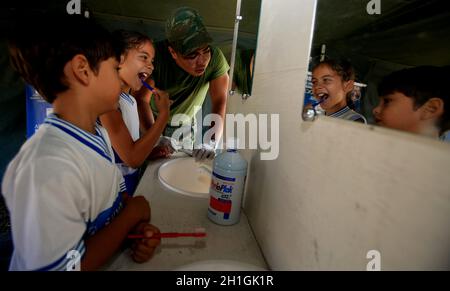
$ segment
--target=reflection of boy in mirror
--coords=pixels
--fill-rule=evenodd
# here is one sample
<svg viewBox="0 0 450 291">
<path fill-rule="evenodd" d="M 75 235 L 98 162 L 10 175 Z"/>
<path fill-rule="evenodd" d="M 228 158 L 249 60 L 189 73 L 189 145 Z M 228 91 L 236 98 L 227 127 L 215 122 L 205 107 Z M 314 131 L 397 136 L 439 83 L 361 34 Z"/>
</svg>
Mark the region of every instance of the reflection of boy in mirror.
<svg viewBox="0 0 450 291">
<path fill-rule="evenodd" d="M 325 112 L 327 116 L 345 119 L 365 123 L 367 123 L 365 117 L 353 110 L 348 106 L 351 102 L 350 97 L 354 87 L 355 74 L 351 65 L 347 62 L 338 62 L 334 60 L 325 60 L 315 66 L 312 71 L 312 89 L 315 99 L 320 102 L 320 106 Z"/>
<path fill-rule="evenodd" d="M 177 114 L 183 114 L 189 117 L 194 125 L 196 112 L 201 108 L 209 89 L 212 107 L 212 113 L 217 114 L 224 120 L 225 114 L 229 78 L 228 74 L 229 66 L 222 52 L 216 47 L 210 45 L 212 39 L 203 23 L 202 19 L 196 10 L 188 7 L 183 7 L 176 10 L 168 19 L 166 25 L 166 40 L 155 43 L 156 54 L 154 63 L 155 69 L 152 76 L 155 83 L 159 88 L 168 92 L 172 101 L 169 122 L 164 132 L 164 136 L 171 136 L 180 127 L 171 125 L 171 119 Z M 200 149 L 194 151 L 195 159 L 214 158 L 214 142 L 209 142 L 201 145 Z M 219 140 L 222 134 L 223 124 L 219 124 L 215 134 L 215 140 Z M 159 114 L 158 109 L 152 99 L 151 107 L 155 115 Z M 151 94 L 147 89 L 143 94 Z M 191 128 L 195 130 L 195 125 Z"/>
<path fill-rule="evenodd" d="M 406 69 L 392 73 L 384 78 L 379 85 L 378 90 L 380 101 L 377 107 L 372 110 L 377 124 L 386 127 L 420 134 L 437 138 L 450 129 L 450 106 L 448 89 L 446 87 L 448 80 L 445 76 L 449 76 L 445 72 L 443 68 L 428 66 L 423 66 L 419 67 Z"/>
</svg>

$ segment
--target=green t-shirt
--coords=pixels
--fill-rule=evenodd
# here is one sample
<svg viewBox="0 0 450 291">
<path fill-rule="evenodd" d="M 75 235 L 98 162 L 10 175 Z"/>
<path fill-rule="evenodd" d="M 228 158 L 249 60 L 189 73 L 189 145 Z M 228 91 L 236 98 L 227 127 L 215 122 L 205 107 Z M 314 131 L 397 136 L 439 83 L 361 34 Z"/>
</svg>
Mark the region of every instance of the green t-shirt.
<svg viewBox="0 0 450 291">
<path fill-rule="evenodd" d="M 195 106 L 201 107 L 204 101 L 209 88 L 209 82 L 219 77 L 228 72 L 229 66 L 223 54 L 220 49 L 211 46 L 211 60 L 202 76 L 195 77 L 187 73 L 176 64 L 168 50 L 168 45 L 166 40 L 155 43 L 155 51 L 154 70 L 152 76 L 155 82 L 156 87 L 167 92 L 173 102 L 170 112 L 169 125 L 172 118 L 175 114 L 183 114 L 187 115 L 192 119 L 197 112 Z M 158 115 L 157 108 L 152 97 L 151 107 L 156 117 Z"/>
</svg>

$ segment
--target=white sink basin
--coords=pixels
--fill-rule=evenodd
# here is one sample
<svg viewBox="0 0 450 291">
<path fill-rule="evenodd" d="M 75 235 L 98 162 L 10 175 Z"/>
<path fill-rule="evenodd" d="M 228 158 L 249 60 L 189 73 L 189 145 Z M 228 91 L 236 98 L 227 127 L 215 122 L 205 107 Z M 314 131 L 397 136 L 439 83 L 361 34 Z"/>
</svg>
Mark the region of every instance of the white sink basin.
<svg viewBox="0 0 450 291">
<path fill-rule="evenodd" d="M 158 177 L 163 186 L 172 191 L 188 196 L 200 198 L 209 198 L 209 191 L 211 180 L 212 161 L 208 161 L 200 163 L 196 162 L 194 158 L 190 157 L 180 158 L 171 160 L 161 165 L 158 172 Z"/>
<path fill-rule="evenodd" d="M 230 260 L 207 260 L 203 261 L 199 261 L 176 268 L 175 271 L 267 271 L 264 268 L 249 264 L 241 262 Z"/>
</svg>

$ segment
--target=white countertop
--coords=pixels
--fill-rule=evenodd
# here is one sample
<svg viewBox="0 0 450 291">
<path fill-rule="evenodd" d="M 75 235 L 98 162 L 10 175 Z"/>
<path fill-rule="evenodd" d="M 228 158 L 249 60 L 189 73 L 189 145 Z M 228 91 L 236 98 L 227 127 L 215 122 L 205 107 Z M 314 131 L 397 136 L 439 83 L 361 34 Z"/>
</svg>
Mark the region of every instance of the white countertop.
<svg viewBox="0 0 450 291">
<path fill-rule="evenodd" d="M 136 195 L 143 195 L 150 202 L 151 210 L 151 223 L 160 228 L 161 232 L 191 232 L 198 227 L 206 228 L 207 238 L 180 238 L 162 239 L 161 244 L 156 251 L 152 259 L 145 263 L 140 264 L 133 262 L 129 254 L 129 250 L 125 250 L 115 256 L 103 269 L 108 270 L 172 270 L 191 263 L 209 260 L 229 260 L 252 265 L 261 268 L 268 269 L 250 227 L 245 213 L 241 212 L 240 223 L 230 226 L 221 226 L 210 221 L 207 217 L 209 198 L 195 198 L 182 195 L 166 189 L 158 180 L 158 168 L 168 159 L 153 161 L 149 164 L 136 191 Z M 174 154 L 172 159 L 187 156 L 182 153 Z"/>
</svg>

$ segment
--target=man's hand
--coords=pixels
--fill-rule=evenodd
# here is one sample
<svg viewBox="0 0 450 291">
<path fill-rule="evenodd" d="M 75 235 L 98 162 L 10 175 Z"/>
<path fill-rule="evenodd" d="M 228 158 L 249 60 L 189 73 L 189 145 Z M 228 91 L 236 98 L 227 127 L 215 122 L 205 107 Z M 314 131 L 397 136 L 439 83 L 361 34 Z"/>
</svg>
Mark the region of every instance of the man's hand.
<svg viewBox="0 0 450 291">
<path fill-rule="evenodd" d="M 202 144 L 200 149 L 194 149 L 192 154 L 195 159 L 196 162 L 208 159 L 210 160 L 214 159 L 216 154 L 215 151 L 215 144 L 216 143 L 212 142 L 208 144 Z"/>
</svg>

